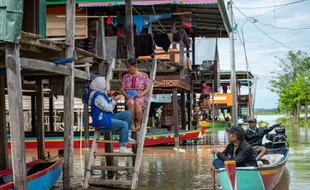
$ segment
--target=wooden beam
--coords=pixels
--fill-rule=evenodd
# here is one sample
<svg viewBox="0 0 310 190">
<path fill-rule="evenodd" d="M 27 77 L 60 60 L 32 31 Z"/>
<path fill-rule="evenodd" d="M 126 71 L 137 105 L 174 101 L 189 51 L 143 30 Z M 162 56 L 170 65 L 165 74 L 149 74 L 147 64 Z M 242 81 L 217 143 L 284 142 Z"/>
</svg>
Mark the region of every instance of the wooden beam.
<svg viewBox="0 0 310 190">
<path fill-rule="evenodd" d="M 20 60 L 22 69 L 23 68 L 28 69 L 38 70 L 48 72 L 64 75 L 69 75 L 70 73 L 70 71 L 69 64 L 63 65 L 57 65 L 53 63 L 40 60 L 24 58 L 21 58 Z M 80 79 L 87 80 L 90 78 L 89 74 L 83 71 L 78 69 L 74 69 L 75 75 L 75 77 Z"/>
<path fill-rule="evenodd" d="M 185 48 L 183 40 L 180 41 L 180 47 L 179 45 L 180 50 L 179 59 L 180 62 L 178 63 L 181 65 L 183 65 L 183 67 L 180 71 L 180 77 L 181 79 L 185 79 L 185 74 L 184 59 L 185 61 L 184 56 L 184 46 Z"/>
<path fill-rule="evenodd" d="M 132 0 L 125 0 L 125 21 L 126 19 L 125 28 L 125 33 L 127 49 L 127 58 L 134 58 L 135 56 L 135 52 L 133 36 L 133 19 L 132 14 L 133 16 L 132 7 Z"/>
<path fill-rule="evenodd" d="M 39 60 L 34 59 L 22 58 L 20 60 L 21 66 L 22 68 L 29 69 L 44 71 L 48 72 L 57 73 L 63 75 L 67 75 L 71 72 L 70 71 L 69 67 L 62 65 L 57 65 L 53 63 Z"/>
<path fill-rule="evenodd" d="M 63 176 L 63 189 L 72 190 L 73 166 L 73 152 L 74 146 L 73 148 L 74 128 L 73 126 L 74 122 L 74 75 L 76 70 L 74 68 L 74 62 L 65 65 L 72 71 L 68 76 L 65 76 L 64 89 L 64 124 L 65 128 L 64 133 L 64 153 Z M 75 0 L 67 0 L 66 3 L 66 41 L 70 46 L 66 47 L 66 57 L 69 58 L 74 56 L 75 32 L 75 24 L 76 2 Z"/>
<path fill-rule="evenodd" d="M 25 143 L 25 139 L 23 114 L 22 94 L 21 81 L 20 67 L 19 52 L 19 45 L 12 43 L 7 43 L 5 51 L 6 55 L 7 75 L 8 96 L 9 108 L 10 114 L 9 114 L 11 141 L 12 163 L 13 175 L 14 189 L 19 190 L 27 190 L 26 180 L 27 182 L 26 175 L 27 177 L 26 166 Z"/>
<path fill-rule="evenodd" d="M 173 121 L 174 126 L 174 130 L 175 146 L 177 148 L 179 148 L 179 131 L 178 127 L 179 123 L 177 122 L 179 122 L 179 118 L 178 113 L 179 115 L 178 111 L 179 113 L 178 106 L 179 108 L 177 93 L 178 95 L 178 91 L 177 88 L 174 88 L 173 91 L 173 113 L 174 123 Z"/>
<path fill-rule="evenodd" d="M 5 170 L 9 168 L 8 157 L 7 135 L 6 117 L 5 98 L 5 79 L 2 75 L 0 78 L 0 170 Z"/>
<path fill-rule="evenodd" d="M 37 79 L 36 82 L 36 112 L 37 120 L 36 118 L 37 124 L 36 123 L 37 141 L 37 158 L 43 160 L 45 157 L 45 152 L 44 133 L 44 96 L 42 80 L 41 79 Z"/>
</svg>

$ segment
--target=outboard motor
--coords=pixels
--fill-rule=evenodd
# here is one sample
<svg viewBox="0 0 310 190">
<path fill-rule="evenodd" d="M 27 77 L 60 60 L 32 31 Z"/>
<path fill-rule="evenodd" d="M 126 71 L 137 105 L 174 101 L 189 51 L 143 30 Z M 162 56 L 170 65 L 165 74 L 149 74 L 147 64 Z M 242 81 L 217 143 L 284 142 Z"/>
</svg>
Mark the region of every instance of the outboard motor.
<svg viewBox="0 0 310 190">
<path fill-rule="evenodd" d="M 272 141 L 270 142 L 265 144 L 266 147 L 272 149 L 276 149 L 284 147 L 286 147 L 287 143 L 287 137 L 285 133 L 285 128 L 279 125 L 275 127 L 275 134 L 267 134 L 266 137 L 267 140 Z"/>
</svg>

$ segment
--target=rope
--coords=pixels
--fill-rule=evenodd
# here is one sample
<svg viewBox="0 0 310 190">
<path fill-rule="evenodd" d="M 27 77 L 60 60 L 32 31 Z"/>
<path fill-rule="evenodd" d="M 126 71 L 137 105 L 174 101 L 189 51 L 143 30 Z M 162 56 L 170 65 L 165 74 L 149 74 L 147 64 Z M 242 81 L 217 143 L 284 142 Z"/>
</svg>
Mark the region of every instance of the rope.
<svg viewBox="0 0 310 190">
<path fill-rule="evenodd" d="M 90 169 L 86 169 L 86 171 L 90 172 L 92 176 L 95 175 L 94 171 Z"/>
</svg>

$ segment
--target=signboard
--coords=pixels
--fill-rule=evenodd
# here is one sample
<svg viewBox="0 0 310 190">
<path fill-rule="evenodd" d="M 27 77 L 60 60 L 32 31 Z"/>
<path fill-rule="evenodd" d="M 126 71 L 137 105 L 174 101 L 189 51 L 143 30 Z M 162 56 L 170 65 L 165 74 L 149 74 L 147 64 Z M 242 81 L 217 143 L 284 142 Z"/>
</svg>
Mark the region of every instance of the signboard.
<svg viewBox="0 0 310 190">
<path fill-rule="evenodd" d="M 152 102 L 159 103 L 170 103 L 172 102 L 172 98 L 171 94 L 153 94 L 152 98 Z"/>
</svg>

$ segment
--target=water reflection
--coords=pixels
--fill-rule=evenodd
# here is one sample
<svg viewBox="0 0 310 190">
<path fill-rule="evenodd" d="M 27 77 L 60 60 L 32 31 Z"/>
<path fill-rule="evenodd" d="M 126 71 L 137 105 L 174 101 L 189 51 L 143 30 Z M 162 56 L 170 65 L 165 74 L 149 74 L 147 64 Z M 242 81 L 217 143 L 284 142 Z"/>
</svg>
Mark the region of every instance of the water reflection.
<svg viewBox="0 0 310 190">
<path fill-rule="evenodd" d="M 212 180 L 210 171 L 211 161 L 211 156 L 209 150 L 212 148 L 223 148 L 225 141 L 225 133 L 223 129 L 215 131 L 216 136 L 214 140 L 218 145 L 192 145 L 184 146 L 181 148 L 186 149 L 185 152 L 178 152 L 174 150 L 172 146 L 152 147 L 146 147 L 144 150 L 140 176 L 139 190 L 193 190 L 212 189 Z M 310 189 L 310 163 L 308 160 L 310 153 L 310 147 L 308 147 L 308 139 L 309 129 L 304 128 L 300 128 L 296 126 L 286 126 L 286 132 L 290 146 L 290 152 L 288 161 L 281 180 L 274 190 L 293 190 L 298 189 L 302 190 L 306 189 Z M 78 153 L 74 160 L 74 179 L 75 189 L 81 189 L 81 166 Z M 276 123 L 276 119 L 280 116 L 259 116 L 257 120 L 262 120 L 267 121 L 271 125 Z M 61 183 L 58 183 L 58 189 L 61 189 Z M 94 189 L 101 189 L 99 188 L 91 188 Z"/>
</svg>

